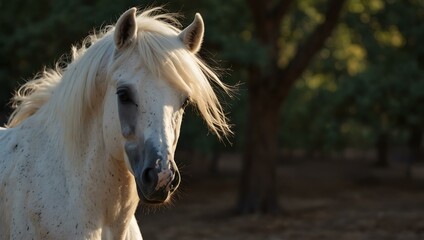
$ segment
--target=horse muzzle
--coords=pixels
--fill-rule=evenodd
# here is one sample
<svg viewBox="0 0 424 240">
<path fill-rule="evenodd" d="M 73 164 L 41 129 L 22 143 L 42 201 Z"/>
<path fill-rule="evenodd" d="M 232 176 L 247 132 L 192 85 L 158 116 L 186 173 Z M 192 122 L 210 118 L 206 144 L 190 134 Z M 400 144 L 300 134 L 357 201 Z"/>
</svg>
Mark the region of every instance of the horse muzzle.
<svg viewBox="0 0 424 240">
<path fill-rule="evenodd" d="M 142 202 L 150 204 L 159 204 L 167 201 L 172 194 L 178 188 L 181 177 L 175 162 L 171 159 L 163 158 L 159 153 L 158 149 L 148 142 L 146 142 L 142 150 L 140 152 L 140 148 L 131 146 L 126 147 L 126 152 L 134 174 L 137 187 L 138 196 Z"/>
<path fill-rule="evenodd" d="M 136 176 L 136 182 L 138 194 L 141 200 L 146 203 L 158 204 L 166 201 L 172 193 L 176 190 L 179 185 L 180 181 L 180 175 L 178 171 L 171 168 L 169 169 L 163 169 L 157 168 L 147 167 L 142 170 L 141 176 Z"/>
</svg>

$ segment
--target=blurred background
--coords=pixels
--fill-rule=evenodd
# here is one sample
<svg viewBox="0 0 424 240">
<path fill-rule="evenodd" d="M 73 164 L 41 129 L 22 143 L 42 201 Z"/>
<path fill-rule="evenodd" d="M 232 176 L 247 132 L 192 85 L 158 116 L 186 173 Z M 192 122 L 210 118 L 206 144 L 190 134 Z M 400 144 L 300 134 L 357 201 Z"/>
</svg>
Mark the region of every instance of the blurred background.
<svg viewBox="0 0 424 240">
<path fill-rule="evenodd" d="M 180 12 L 184 27 L 191 22 L 196 12 L 202 13 L 207 30 L 200 56 L 220 71 L 223 81 L 238 88 L 235 98 L 221 95 L 235 134 L 223 143 L 210 133 L 194 109 L 188 109 L 184 119 L 176 158 L 184 179 L 173 204 L 157 209 L 139 206 L 138 217 L 145 239 L 424 239 L 424 161 L 422 152 L 424 123 L 424 0 L 200 0 L 196 1 L 76 0 L 0 0 L 0 122 L 5 123 L 10 112 L 9 100 L 18 86 L 30 79 L 45 66 L 50 67 L 64 54 L 69 53 L 71 44 L 77 44 L 91 32 L 116 21 L 120 14 L 132 6 L 144 7 L 164 5 L 169 12 Z"/>
</svg>

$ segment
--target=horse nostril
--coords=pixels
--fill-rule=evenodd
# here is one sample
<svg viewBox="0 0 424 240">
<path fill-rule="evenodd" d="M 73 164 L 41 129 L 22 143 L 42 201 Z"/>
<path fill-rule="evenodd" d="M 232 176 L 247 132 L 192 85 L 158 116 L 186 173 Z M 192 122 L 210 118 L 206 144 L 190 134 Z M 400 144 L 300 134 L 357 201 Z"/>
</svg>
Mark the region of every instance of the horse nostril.
<svg viewBox="0 0 424 240">
<path fill-rule="evenodd" d="M 171 183 L 170 191 L 173 192 L 178 188 L 180 181 L 180 176 L 179 171 L 175 171 L 175 176 Z"/>
<path fill-rule="evenodd" d="M 143 171 L 142 176 L 142 181 L 146 184 L 151 185 L 149 184 L 154 184 L 157 180 L 158 177 L 156 172 L 154 168 L 147 168 Z"/>
</svg>

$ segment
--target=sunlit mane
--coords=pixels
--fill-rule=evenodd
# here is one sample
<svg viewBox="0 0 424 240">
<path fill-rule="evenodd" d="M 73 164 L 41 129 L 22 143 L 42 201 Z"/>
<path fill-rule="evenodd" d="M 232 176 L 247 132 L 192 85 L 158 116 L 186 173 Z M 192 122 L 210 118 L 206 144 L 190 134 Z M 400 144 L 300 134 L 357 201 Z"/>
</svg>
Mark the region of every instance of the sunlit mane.
<svg viewBox="0 0 424 240">
<path fill-rule="evenodd" d="M 109 73 L 104 71 L 118 67 L 128 57 L 131 52 L 136 51 L 140 54 L 141 63 L 154 74 L 167 80 L 177 88 L 187 93 L 191 102 L 195 105 L 207 124 L 213 132 L 220 136 L 231 133 L 226 117 L 215 93 L 212 84 L 227 92 L 229 88 L 221 82 L 215 73 L 194 54 L 187 50 L 177 36 L 182 31 L 178 29 L 179 23 L 171 14 L 160 14 L 161 8 L 155 8 L 138 14 L 137 19 L 138 28 L 137 43 L 116 58 L 111 66 L 114 49 L 113 37 L 114 27 L 110 25 L 101 31 L 88 37 L 81 46 L 72 48 L 72 61 L 64 68 L 60 68 L 45 70 L 33 80 L 26 83 L 14 96 L 13 105 L 16 109 L 12 114 L 8 122 L 8 127 L 15 127 L 32 115 L 44 118 L 48 121 L 57 121 L 65 131 L 65 137 L 77 140 L 83 137 L 84 125 L 88 118 L 98 110 L 107 85 L 110 80 Z M 98 79 L 102 73 L 104 78 Z"/>
</svg>

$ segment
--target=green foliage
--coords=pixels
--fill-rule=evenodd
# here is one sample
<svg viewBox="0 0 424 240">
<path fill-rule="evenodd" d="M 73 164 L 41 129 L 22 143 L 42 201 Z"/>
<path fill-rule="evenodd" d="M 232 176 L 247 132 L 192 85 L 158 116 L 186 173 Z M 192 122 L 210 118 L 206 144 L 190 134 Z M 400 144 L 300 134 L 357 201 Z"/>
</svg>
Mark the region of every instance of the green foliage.
<svg viewBox="0 0 424 240">
<path fill-rule="evenodd" d="M 285 121 L 283 127 L 282 140 L 290 147 L 305 147 L 315 149 L 336 149 L 348 146 L 369 147 L 374 144 L 378 135 L 382 133 L 391 133 L 395 143 L 400 144 L 405 143 L 407 134 L 398 134 L 413 129 L 424 129 L 424 110 L 420 106 L 424 101 L 424 47 L 418 43 L 424 42 L 424 28 L 421 24 L 424 20 L 423 1 L 350 1 L 342 23 L 306 73 L 296 86 L 284 108 Z"/>
</svg>

